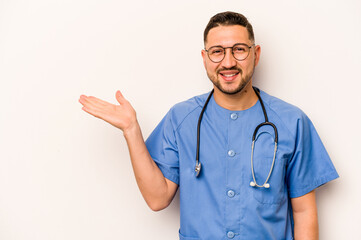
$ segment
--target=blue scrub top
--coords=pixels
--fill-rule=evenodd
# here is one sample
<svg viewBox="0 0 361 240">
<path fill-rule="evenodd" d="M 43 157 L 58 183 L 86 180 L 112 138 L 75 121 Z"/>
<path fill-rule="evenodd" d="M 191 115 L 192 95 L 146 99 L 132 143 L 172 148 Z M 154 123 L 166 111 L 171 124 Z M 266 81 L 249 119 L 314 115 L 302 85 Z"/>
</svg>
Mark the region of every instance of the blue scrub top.
<svg viewBox="0 0 361 240">
<path fill-rule="evenodd" d="M 259 101 L 249 109 L 241 111 L 230 111 L 219 106 L 212 97 L 204 113 L 201 126 L 200 149 L 200 160 L 202 167 L 199 177 L 195 177 L 197 126 L 198 118 L 209 92 L 174 105 L 148 138 L 146 144 L 151 156 L 166 178 L 179 185 L 180 197 L 180 227 L 179 234 L 180 240 L 216 240 L 223 239 L 270 240 L 293 239 L 293 222 L 290 198 L 299 197 L 338 177 L 337 173 L 311 121 L 300 109 L 261 91 L 260 94 L 265 106 L 270 122 L 274 123 L 278 130 L 278 148 L 274 168 L 269 180 L 270 189 L 249 186 L 252 180 L 251 165 L 251 150 L 252 136 L 256 126 L 264 121 L 264 115 Z M 264 126 L 258 131 L 254 151 L 254 169 L 257 183 L 263 184 L 269 172 L 272 162 L 274 150 L 274 132 L 271 126 Z"/>
</svg>

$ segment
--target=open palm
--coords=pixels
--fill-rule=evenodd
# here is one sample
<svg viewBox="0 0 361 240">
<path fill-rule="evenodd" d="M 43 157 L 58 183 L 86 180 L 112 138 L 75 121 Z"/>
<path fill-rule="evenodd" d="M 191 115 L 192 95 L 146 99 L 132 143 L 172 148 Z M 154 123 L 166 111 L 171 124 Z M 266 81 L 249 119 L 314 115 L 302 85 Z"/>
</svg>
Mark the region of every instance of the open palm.
<svg viewBox="0 0 361 240">
<path fill-rule="evenodd" d="M 120 91 L 116 91 L 116 98 L 120 105 L 112 104 L 92 96 L 81 95 L 79 101 L 83 106 L 83 110 L 88 113 L 107 122 L 120 129 L 124 131 L 132 127 L 137 122 L 136 117 L 136 113 L 134 109 L 131 105 L 123 96 Z"/>
</svg>

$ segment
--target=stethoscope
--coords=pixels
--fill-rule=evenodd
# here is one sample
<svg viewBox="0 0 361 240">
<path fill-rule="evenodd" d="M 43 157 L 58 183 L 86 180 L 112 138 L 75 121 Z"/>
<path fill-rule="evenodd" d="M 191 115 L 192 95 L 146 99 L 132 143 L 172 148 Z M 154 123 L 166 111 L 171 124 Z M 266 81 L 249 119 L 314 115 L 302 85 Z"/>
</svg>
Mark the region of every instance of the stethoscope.
<svg viewBox="0 0 361 240">
<path fill-rule="evenodd" d="M 257 126 L 254 131 L 252 139 L 251 165 L 252 175 L 253 181 L 249 182 L 251 187 L 269 188 L 271 186 L 268 182 L 274 167 L 275 159 L 277 150 L 278 136 L 277 128 L 273 123 L 268 121 L 268 117 L 261 97 L 260 96 L 259 91 L 257 88 L 253 87 L 254 90 L 260 102 L 263 112 L 265 120 L 264 122 L 258 125 Z M 273 157 L 272 164 L 267 177 L 264 183 L 261 185 L 258 184 L 255 177 L 255 173 L 253 164 L 254 160 L 253 157 L 256 138 L 257 133 L 260 128 L 267 125 L 271 126 L 274 130 L 275 137 L 274 140 L 274 152 Z M 214 88 L 209 95 L 203 107 L 198 120 L 197 131 L 197 140 L 196 161 L 195 172 L 197 177 L 199 176 L 201 169 L 201 164 L 199 160 L 200 144 L 200 128 L 203 115 L 208 104 L 214 92 Z"/>
</svg>

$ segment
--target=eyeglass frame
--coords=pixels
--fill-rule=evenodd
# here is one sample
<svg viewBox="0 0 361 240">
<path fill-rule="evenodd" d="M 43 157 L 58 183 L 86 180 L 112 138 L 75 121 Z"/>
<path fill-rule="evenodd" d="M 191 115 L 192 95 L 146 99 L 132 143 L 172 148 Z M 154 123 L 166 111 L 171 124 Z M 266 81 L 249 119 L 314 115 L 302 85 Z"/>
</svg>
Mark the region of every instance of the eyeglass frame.
<svg viewBox="0 0 361 240">
<path fill-rule="evenodd" d="M 250 46 L 244 43 L 237 43 L 230 47 L 223 47 L 219 45 L 213 46 L 207 49 L 205 47 L 204 49 L 207 53 L 208 58 L 214 63 L 219 63 L 223 61 L 226 55 L 226 49 L 229 48 L 231 49 L 232 57 L 238 61 L 242 61 L 246 59 L 249 56 L 250 52 L 251 51 L 249 51 L 247 56 L 244 58 L 240 60 L 235 57 L 234 55 L 233 48 L 237 45 L 241 45 L 249 48 L 250 49 L 255 45 L 254 43 Z M 214 47 L 218 47 L 223 49 L 224 53 L 223 58 L 219 61 L 214 61 L 210 58 L 209 54 L 209 50 L 212 48 L 216 48 Z"/>
</svg>

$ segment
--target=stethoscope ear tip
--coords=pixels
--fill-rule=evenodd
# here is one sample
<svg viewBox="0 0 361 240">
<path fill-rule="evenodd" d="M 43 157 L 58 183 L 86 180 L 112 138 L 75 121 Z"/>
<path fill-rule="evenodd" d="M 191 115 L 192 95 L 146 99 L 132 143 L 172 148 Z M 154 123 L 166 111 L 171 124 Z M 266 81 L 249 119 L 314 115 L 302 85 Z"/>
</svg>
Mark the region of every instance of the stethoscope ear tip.
<svg viewBox="0 0 361 240">
<path fill-rule="evenodd" d="M 250 184 L 251 187 L 253 187 L 257 186 L 261 188 L 261 187 L 268 188 L 266 189 L 270 188 L 270 184 L 269 183 L 265 183 L 265 184 L 261 186 L 257 185 L 254 181 L 251 181 Z"/>
</svg>

